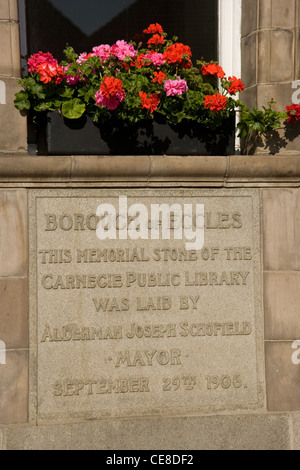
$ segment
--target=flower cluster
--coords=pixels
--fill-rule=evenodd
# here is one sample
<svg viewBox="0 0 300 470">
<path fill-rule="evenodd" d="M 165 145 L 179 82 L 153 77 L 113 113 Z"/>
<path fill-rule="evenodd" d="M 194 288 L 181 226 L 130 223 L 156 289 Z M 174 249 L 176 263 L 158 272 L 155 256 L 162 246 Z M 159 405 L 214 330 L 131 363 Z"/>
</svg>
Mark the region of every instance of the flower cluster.
<svg viewBox="0 0 300 470">
<path fill-rule="evenodd" d="M 217 65 L 219 64 L 212 63 L 211 63 L 204 65 L 202 68 L 202 74 L 205 75 L 212 76 L 216 76 L 221 79 L 223 79 L 225 75 L 225 73 L 221 66 Z"/>
<path fill-rule="evenodd" d="M 54 79 L 54 83 L 57 84 L 61 83 L 64 75 L 64 69 L 59 65 L 57 60 L 53 57 L 51 53 L 43 53 L 41 51 L 33 55 L 32 55 L 28 61 L 28 72 L 38 73 L 40 77 L 40 81 L 46 84 L 50 82 Z"/>
<path fill-rule="evenodd" d="M 216 113 L 222 110 L 222 109 L 226 109 L 226 105 L 227 101 L 226 97 L 219 93 L 215 95 L 208 95 L 205 97 L 204 104 L 206 109 L 210 109 L 212 111 Z"/>
<path fill-rule="evenodd" d="M 99 106 L 105 106 L 111 110 L 115 110 L 118 106 L 124 99 L 126 95 L 124 90 L 123 85 L 121 80 L 117 78 L 105 76 L 99 90 L 96 92 L 95 97 L 96 104 Z"/>
<path fill-rule="evenodd" d="M 239 110 L 243 111 L 242 115 L 247 117 L 247 110 L 237 95 L 244 90 L 244 84 L 239 78 L 232 76 L 227 77 L 221 66 L 214 62 L 197 61 L 193 64 L 191 48 L 175 39 L 170 40 L 160 24 L 154 23 L 145 28 L 142 35 L 137 35 L 139 43 L 118 40 L 113 45 L 103 44 L 94 46 L 91 51 L 76 53 L 70 46 L 65 49 L 65 60 L 59 63 L 50 52 L 37 52 L 28 59 L 28 75 L 19 81 L 24 89 L 16 94 L 15 105 L 20 111 L 32 109 L 37 113 L 49 110 L 58 111 L 67 118 L 77 119 L 85 113 L 91 116 L 96 123 L 114 117 L 134 123 L 144 119 L 153 119 L 156 113 L 162 115 L 169 123 L 176 124 L 186 119 L 198 122 L 208 128 L 214 129 L 221 125 L 224 120 Z M 287 109 L 287 117 L 289 121 L 294 122 L 300 119 L 300 107 L 292 106 Z M 247 125 L 251 129 L 251 123 L 248 117 Z M 254 117 L 253 128 L 258 127 Z"/>
<path fill-rule="evenodd" d="M 286 107 L 286 109 L 288 117 L 287 122 L 289 122 L 293 123 L 298 121 L 299 119 L 300 121 L 300 105 L 294 104 L 291 105 Z"/>
</svg>

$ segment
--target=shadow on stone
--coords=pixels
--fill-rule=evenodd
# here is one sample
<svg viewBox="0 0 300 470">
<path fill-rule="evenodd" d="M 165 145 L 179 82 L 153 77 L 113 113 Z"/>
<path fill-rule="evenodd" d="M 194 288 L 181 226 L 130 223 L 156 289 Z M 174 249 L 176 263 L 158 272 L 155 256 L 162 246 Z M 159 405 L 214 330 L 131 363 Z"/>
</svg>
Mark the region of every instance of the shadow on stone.
<svg viewBox="0 0 300 470">
<path fill-rule="evenodd" d="M 283 127 L 266 135 L 260 135 L 256 132 L 249 132 L 247 138 L 241 140 L 242 153 L 246 155 L 253 155 L 261 151 L 273 155 L 280 153 L 283 149 L 290 150 L 298 150 L 300 145 L 300 140 L 296 140 L 300 138 L 300 121 L 295 123 L 285 123 Z"/>
<path fill-rule="evenodd" d="M 300 134 L 300 121 L 294 123 L 290 123 L 286 122 L 284 128 L 284 134 L 287 141 L 292 142 L 299 138 Z"/>
<path fill-rule="evenodd" d="M 265 150 L 269 150 L 269 154 L 274 155 L 280 152 L 281 149 L 286 147 L 288 143 L 286 139 L 284 137 L 280 136 L 280 133 L 276 130 L 275 130 L 270 133 L 264 136 L 263 138 L 259 136 L 258 139 L 258 146 L 261 147 L 263 146 Z"/>
</svg>

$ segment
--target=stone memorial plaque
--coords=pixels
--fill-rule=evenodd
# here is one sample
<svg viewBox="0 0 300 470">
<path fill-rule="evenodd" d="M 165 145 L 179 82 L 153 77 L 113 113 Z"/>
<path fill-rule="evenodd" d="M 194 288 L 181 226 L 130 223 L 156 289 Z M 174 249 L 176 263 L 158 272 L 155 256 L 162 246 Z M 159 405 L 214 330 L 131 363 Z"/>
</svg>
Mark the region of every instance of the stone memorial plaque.
<svg viewBox="0 0 300 470">
<path fill-rule="evenodd" d="M 88 419 L 115 416 L 185 415 L 220 411 L 256 409 L 264 406 L 262 294 L 259 193 L 255 190 L 125 189 L 30 190 L 30 383 L 30 419 Z"/>
</svg>

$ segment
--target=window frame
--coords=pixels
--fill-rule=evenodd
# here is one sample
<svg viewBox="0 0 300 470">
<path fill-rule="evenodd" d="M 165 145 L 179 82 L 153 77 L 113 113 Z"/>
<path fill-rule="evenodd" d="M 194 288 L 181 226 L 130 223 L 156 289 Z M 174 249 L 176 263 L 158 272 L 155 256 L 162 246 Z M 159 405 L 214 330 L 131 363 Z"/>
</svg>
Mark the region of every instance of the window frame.
<svg viewBox="0 0 300 470">
<path fill-rule="evenodd" d="M 242 0 L 219 0 L 218 5 L 218 14 L 219 18 L 218 33 L 218 58 L 219 63 L 223 68 L 227 76 L 235 76 L 239 78 L 241 77 L 241 33 L 242 11 Z M 238 131 L 237 129 L 235 139 L 235 154 L 241 154 L 240 143 L 240 139 L 238 136 Z M 238 123 L 239 117 L 237 113 L 236 118 L 236 124 Z M 237 96 L 238 99 L 239 94 Z"/>
</svg>

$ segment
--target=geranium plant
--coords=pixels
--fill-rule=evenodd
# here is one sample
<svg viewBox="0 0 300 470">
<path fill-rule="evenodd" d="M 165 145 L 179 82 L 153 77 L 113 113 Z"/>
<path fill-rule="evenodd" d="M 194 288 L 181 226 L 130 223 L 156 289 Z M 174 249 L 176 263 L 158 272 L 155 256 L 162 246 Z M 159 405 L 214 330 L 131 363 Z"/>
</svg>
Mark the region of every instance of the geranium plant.
<svg viewBox="0 0 300 470">
<path fill-rule="evenodd" d="M 254 109 L 251 113 L 237 97 L 238 93 L 243 91 L 244 85 L 240 79 L 234 76 L 227 77 L 221 66 L 214 62 L 197 61 L 193 65 L 191 48 L 174 38 L 170 40 L 160 25 L 156 22 L 143 31 L 145 40 L 138 43 L 121 40 L 112 45 L 104 44 L 93 47 L 92 51 L 78 54 L 69 46 L 64 50 L 65 60 L 59 63 L 50 52 L 37 52 L 28 59 L 28 75 L 18 81 L 24 89 L 16 94 L 14 105 L 21 111 L 33 110 L 36 114 L 46 111 L 57 111 L 68 119 L 78 119 L 86 112 L 96 123 L 114 117 L 133 124 L 145 119 L 151 119 L 158 114 L 163 115 L 168 123 L 176 124 L 185 119 L 195 121 L 213 130 L 237 110 L 241 111 L 240 127 L 242 138 L 248 130 L 267 132 L 280 126 L 280 121 L 289 117 L 286 113 L 275 112 L 271 106 L 262 110 Z M 290 110 L 290 117 L 297 114 L 295 110 Z"/>
</svg>

